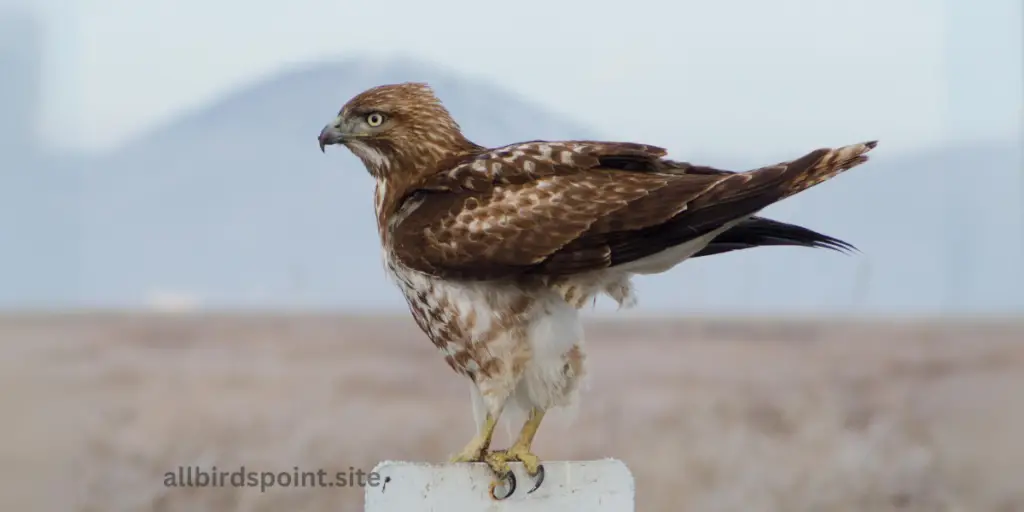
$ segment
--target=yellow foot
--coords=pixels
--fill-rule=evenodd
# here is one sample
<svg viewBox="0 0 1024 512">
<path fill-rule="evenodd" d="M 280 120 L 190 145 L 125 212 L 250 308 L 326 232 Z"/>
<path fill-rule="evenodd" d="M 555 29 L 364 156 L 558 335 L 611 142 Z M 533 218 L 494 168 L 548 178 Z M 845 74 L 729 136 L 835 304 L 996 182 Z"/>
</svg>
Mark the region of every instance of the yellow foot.
<svg viewBox="0 0 1024 512">
<path fill-rule="evenodd" d="M 465 446 L 461 452 L 450 459 L 449 463 L 478 462 L 482 462 L 490 445 L 494 429 L 496 425 L 496 420 L 489 413 L 486 418 L 481 432 L 477 435 Z"/>
<path fill-rule="evenodd" d="M 501 500 L 510 496 L 516 490 L 516 479 L 509 466 L 509 462 L 522 462 L 529 476 L 535 478 L 535 484 L 528 494 L 537 490 L 543 482 L 545 477 L 544 468 L 537 456 L 530 452 L 528 447 L 517 443 L 508 449 L 491 452 L 485 455 L 485 461 L 498 478 L 490 486 L 491 497 L 497 500 Z M 506 480 L 508 489 L 504 496 L 499 498 L 496 494 L 496 487 Z"/>
</svg>

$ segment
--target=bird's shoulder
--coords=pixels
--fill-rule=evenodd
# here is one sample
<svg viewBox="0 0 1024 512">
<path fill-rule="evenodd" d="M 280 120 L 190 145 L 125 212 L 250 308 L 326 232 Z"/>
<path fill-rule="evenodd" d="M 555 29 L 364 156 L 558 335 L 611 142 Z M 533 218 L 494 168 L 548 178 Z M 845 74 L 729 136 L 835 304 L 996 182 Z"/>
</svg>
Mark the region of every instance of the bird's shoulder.
<svg viewBox="0 0 1024 512">
<path fill-rule="evenodd" d="M 445 160 L 425 176 L 417 188 L 452 191 L 483 191 L 500 185 L 520 185 L 546 177 L 609 170 L 643 173 L 669 172 L 677 164 L 665 159 L 666 149 L 656 146 L 638 143 L 577 140 L 559 141 L 534 140 L 492 148 L 487 148 Z"/>
</svg>

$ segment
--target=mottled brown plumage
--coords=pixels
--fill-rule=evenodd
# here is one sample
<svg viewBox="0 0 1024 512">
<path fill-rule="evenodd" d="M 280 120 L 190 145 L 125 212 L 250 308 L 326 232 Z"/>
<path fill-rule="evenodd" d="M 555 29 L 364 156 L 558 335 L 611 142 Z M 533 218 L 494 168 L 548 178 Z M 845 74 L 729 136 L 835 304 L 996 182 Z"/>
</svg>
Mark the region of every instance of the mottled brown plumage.
<svg viewBox="0 0 1024 512">
<path fill-rule="evenodd" d="M 409 83 L 372 88 L 351 99 L 319 136 L 320 146 L 341 143 L 358 156 L 376 181 L 377 221 L 387 269 L 406 297 L 415 321 L 441 350 L 451 368 L 471 378 L 482 429 L 508 409 L 542 411 L 571 402 L 584 371 L 583 337 L 577 310 L 605 293 L 626 307 L 634 302 L 630 276 L 664 272 L 686 259 L 764 245 L 794 245 L 850 249 L 847 243 L 800 227 L 754 216 L 759 210 L 865 162 L 875 141 L 814 151 L 794 160 L 739 173 L 669 160 L 664 149 L 644 144 L 591 141 L 531 141 L 490 149 L 470 142 L 427 85 Z M 470 445 L 461 460 L 484 460 L 474 454 L 480 443 Z M 526 463 L 531 456 L 518 443 L 516 454 Z"/>
<path fill-rule="evenodd" d="M 541 276 L 558 277 L 605 269 L 639 260 L 706 234 L 864 161 L 862 154 L 872 146 L 859 145 L 836 152 L 821 149 L 792 162 L 762 168 L 748 173 L 717 174 L 665 173 L 664 150 L 648 146 L 592 142 L 532 142 L 472 154 L 453 167 L 415 183 L 398 211 L 404 219 L 392 227 L 395 254 L 401 263 L 416 270 L 451 279 L 493 280 Z"/>
</svg>

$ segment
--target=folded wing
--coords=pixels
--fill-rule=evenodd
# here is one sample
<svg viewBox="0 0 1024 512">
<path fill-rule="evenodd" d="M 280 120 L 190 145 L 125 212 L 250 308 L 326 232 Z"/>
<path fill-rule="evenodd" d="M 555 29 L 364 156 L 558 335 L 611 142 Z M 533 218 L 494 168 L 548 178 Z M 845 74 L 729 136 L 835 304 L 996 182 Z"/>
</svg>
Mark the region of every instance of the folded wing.
<svg viewBox="0 0 1024 512">
<path fill-rule="evenodd" d="M 643 258 L 700 237 L 731 223 L 748 217 L 767 206 L 867 160 L 863 154 L 874 147 L 874 142 L 814 151 L 796 160 L 741 173 L 694 167 L 698 172 L 681 172 L 681 164 L 663 159 L 665 152 L 661 148 L 635 144 L 588 142 L 549 142 L 538 141 L 492 150 L 432 175 L 406 197 L 389 224 L 393 250 L 403 265 L 440 277 L 459 279 L 497 279 L 533 275 L 562 276 L 613 267 Z"/>
</svg>

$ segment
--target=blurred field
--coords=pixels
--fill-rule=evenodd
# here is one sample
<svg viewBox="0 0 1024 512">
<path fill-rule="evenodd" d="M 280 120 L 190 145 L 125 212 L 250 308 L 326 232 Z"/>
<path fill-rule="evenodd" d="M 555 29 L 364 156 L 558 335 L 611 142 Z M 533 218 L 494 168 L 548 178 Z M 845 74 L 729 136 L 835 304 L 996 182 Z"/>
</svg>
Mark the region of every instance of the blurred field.
<svg viewBox="0 0 1024 512">
<path fill-rule="evenodd" d="M 685 319 L 588 322 L 591 383 L 575 419 L 555 416 L 542 427 L 536 449 L 546 459 L 622 458 L 632 467 L 638 484 L 638 511 L 1024 511 L 1024 321 L 965 324 L 878 323 Z M 250 488 L 165 489 L 162 474 L 183 465 L 264 470 L 371 468 L 383 459 L 443 460 L 467 441 L 473 430 L 467 383 L 454 376 L 408 318 L 359 318 L 339 316 L 0 316 L 0 416 L 4 430 L 0 442 L 0 511 L 361 511 L 360 489 L 295 488 L 261 491 Z"/>
</svg>

